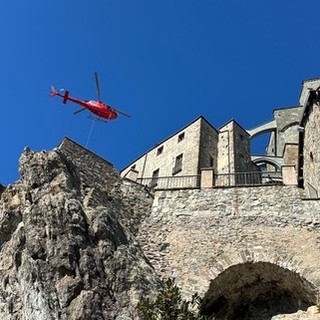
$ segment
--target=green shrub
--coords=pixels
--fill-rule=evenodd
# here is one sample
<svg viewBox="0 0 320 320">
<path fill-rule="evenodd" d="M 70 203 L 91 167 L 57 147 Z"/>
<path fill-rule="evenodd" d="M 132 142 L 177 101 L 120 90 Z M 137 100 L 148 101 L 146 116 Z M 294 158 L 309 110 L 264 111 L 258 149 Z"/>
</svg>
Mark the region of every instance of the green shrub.
<svg viewBox="0 0 320 320">
<path fill-rule="evenodd" d="M 198 315 L 199 306 L 201 302 L 201 298 L 196 294 L 194 294 L 190 302 L 182 299 L 180 290 L 175 284 L 173 279 L 167 279 L 163 284 L 162 288 L 157 295 L 154 301 L 152 301 L 148 298 L 142 298 L 138 304 L 137 308 L 140 317 L 144 320 L 172 320 L 176 319 L 181 320 L 206 320 L 212 319 L 205 316 Z"/>
</svg>

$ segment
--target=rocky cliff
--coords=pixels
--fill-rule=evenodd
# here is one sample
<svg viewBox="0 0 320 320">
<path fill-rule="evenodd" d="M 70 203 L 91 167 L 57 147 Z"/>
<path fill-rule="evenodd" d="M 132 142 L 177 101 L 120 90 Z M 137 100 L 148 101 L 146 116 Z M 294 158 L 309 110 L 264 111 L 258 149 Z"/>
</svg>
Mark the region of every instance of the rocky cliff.
<svg viewBox="0 0 320 320">
<path fill-rule="evenodd" d="M 113 165 L 68 139 L 64 139 L 58 148 L 47 152 L 34 152 L 26 148 L 20 159 L 20 180 L 6 188 L 0 187 L 0 319 L 7 320 L 90 320 L 137 320 L 135 307 L 141 296 L 153 295 L 159 287 L 158 277 L 154 272 L 178 275 L 179 266 L 175 261 L 180 261 L 183 268 L 194 268 L 184 272 L 187 280 L 178 284 L 190 288 L 190 294 L 197 292 L 203 295 L 197 286 L 202 283 L 197 277 L 200 269 L 196 263 L 210 257 L 209 253 L 219 253 L 219 247 L 208 251 L 209 246 L 193 247 L 213 230 L 217 238 L 213 223 L 198 224 L 200 220 L 206 222 L 209 214 L 211 218 L 216 214 L 219 225 L 224 225 L 223 214 L 214 210 L 221 200 L 226 207 L 233 197 L 225 199 L 220 193 L 236 192 L 236 209 L 242 210 L 243 222 L 249 223 L 246 218 L 250 213 L 245 201 L 240 201 L 241 190 L 187 191 L 188 197 L 182 197 L 182 191 L 175 191 L 177 198 L 169 191 L 165 194 L 161 191 L 155 194 L 155 199 L 144 187 L 120 178 Z M 289 315 L 276 315 L 271 319 L 320 319 L 318 309 L 314 308 Z M 299 228 L 295 234 L 303 235 L 306 230 L 310 237 L 318 226 L 317 219 L 305 221 L 300 211 L 302 232 Z M 270 205 L 275 213 L 264 210 L 269 218 L 258 220 L 252 215 L 257 223 L 255 229 L 275 220 L 272 215 L 277 213 L 276 205 Z M 310 266 L 309 253 L 317 266 L 316 255 L 312 254 L 312 245 L 307 245 L 308 251 L 303 260 Z M 319 211 L 312 206 L 317 205 L 308 201 L 305 205 L 309 215 Z M 232 292 L 232 286 L 222 280 L 221 293 Z M 233 235 L 244 235 L 246 224 L 234 230 Z M 256 289 L 247 286 L 242 290 L 241 298 Z M 295 224 L 299 216 L 290 214 L 291 224 Z M 244 197 L 252 205 L 258 205 L 261 212 L 261 204 Z M 286 226 L 282 218 L 280 227 L 282 236 Z M 193 232 L 179 235 L 179 231 L 189 229 Z M 267 318 L 257 312 L 255 320 Z M 296 196 L 291 208 L 299 207 Z M 168 204 L 176 203 L 177 207 L 163 206 L 164 202 Z M 266 241 L 260 237 L 259 244 L 266 245 Z M 225 246 L 233 239 L 228 235 Z M 227 235 L 227 229 L 223 228 L 221 235 Z M 271 300 L 280 303 L 271 293 Z M 165 215 L 168 219 L 160 219 L 160 213 Z M 234 276 L 242 275 L 237 268 Z M 233 230 L 231 218 L 228 229 Z M 183 255 L 187 250 L 191 250 L 190 255 Z M 258 192 L 250 189 L 251 196 Z M 237 225 L 241 219 L 235 215 Z M 272 236 L 272 244 L 278 238 Z M 195 256 L 202 251 L 204 256 Z M 169 220 L 169 214 L 176 216 Z M 285 248 L 289 242 L 285 239 Z M 270 277 L 266 271 L 264 277 Z M 296 296 L 298 290 L 292 290 Z M 145 254 L 150 258 L 151 265 Z"/>
<path fill-rule="evenodd" d="M 104 180 L 86 178 L 96 169 L 85 162 L 81 167 L 77 161 L 72 161 L 72 152 L 67 152 L 71 148 L 62 148 L 47 152 L 36 153 L 26 148 L 20 159 L 20 180 L 0 192 L 0 250 L 0 320 L 24 319 L 28 320 L 73 319 L 136 319 L 135 306 L 141 295 L 152 294 L 158 283 L 152 267 L 148 262 L 135 239 L 140 219 L 150 210 L 151 198 L 144 190 L 140 189 L 141 194 L 138 200 L 130 195 L 130 189 L 124 185 L 111 165 Z M 103 160 L 96 159 L 95 165 Z"/>
</svg>

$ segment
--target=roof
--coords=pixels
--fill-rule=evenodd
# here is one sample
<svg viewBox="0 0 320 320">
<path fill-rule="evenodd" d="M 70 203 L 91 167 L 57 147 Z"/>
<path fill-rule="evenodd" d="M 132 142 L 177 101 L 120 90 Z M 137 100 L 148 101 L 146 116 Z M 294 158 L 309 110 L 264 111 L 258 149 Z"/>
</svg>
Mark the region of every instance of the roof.
<svg viewBox="0 0 320 320">
<path fill-rule="evenodd" d="M 273 109 L 274 110 L 271 112 L 275 113 L 273 112 L 283 110 L 290 109 L 298 108 L 302 107 L 299 105 L 297 106 L 293 106 L 281 107 Z"/>
<path fill-rule="evenodd" d="M 233 122 L 246 133 L 249 135 L 250 135 L 247 130 L 243 128 L 244 127 L 240 125 L 237 121 L 232 118 L 233 119 L 231 119 L 219 128 L 219 132 L 221 132 L 221 129 L 226 126 L 230 123 Z"/>
</svg>

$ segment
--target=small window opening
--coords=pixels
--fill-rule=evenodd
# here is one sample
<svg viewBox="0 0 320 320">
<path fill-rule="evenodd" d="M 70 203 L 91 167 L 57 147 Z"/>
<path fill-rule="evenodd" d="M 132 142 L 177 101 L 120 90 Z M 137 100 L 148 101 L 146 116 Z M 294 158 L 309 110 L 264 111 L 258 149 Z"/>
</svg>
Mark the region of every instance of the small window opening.
<svg viewBox="0 0 320 320">
<path fill-rule="evenodd" d="M 157 186 L 158 182 L 159 173 L 159 169 L 157 169 L 153 171 L 152 177 L 149 187 L 153 188 Z"/>
<path fill-rule="evenodd" d="M 183 154 L 181 154 L 177 156 L 175 162 L 175 166 L 174 166 L 172 174 L 174 175 L 175 174 L 181 171 L 182 171 L 182 166 Z"/>
<path fill-rule="evenodd" d="M 209 164 L 209 168 L 210 166 L 212 168 L 214 163 L 213 160 L 214 160 L 212 156 L 210 156 Z"/>
<path fill-rule="evenodd" d="M 182 142 L 180 141 L 184 140 L 185 134 L 184 132 L 182 133 L 178 136 L 178 142 Z"/>
<path fill-rule="evenodd" d="M 309 155 L 310 155 L 310 161 L 313 162 L 314 160 L 313 153 L 311 151 Z"/>
<path fill-rule="evenodd" d="M 163 146 L 162 146 L 158 148 L 157 151 L 157 156 L 161 154 L 162 154 L 163 150 Z"/>
</svg>

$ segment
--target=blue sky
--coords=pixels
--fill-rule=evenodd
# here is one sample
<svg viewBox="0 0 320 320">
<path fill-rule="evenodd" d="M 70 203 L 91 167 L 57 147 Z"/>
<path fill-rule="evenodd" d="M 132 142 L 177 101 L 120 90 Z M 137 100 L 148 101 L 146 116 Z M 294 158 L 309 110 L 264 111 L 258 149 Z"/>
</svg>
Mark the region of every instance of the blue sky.
<svg viewBox="0 0 320 320">
<path fill-rule="evenodd" d="M 66 136 L 83 145 L 87 144 L 92 122 L 85 112 L 73 116 L 78 107 L 72 104 L 62 105 L 61 99 L 49 97 L 50 84 L 69 90 L 71 96 L 86 99 L 96 99 L 94 71 L 99 73 L 102 100 L 130 114 L 132 118 L 121 117 L 107 124 L 95 123 L 88 146 L 92 151 L 112 162 L 119 170 L 150 148 L 202 114 L 217 129 L 232 118 L 248 129 L 272 119 L 272 109 L 297 105 L 302 80 L 320 76 L 320 68 L 317 13 L 320 9 L 320 1 L 276 0 L 112 0 L 70 0 L 42 1 L 1 0 L 0 33 L 2 47 L 0 51 L 1 150 L 0 167 L 0 183 L 6 185 L 18 179 L 18 160 L 25 146 L 38 151 L 53 149 Z"/>
</svg>

